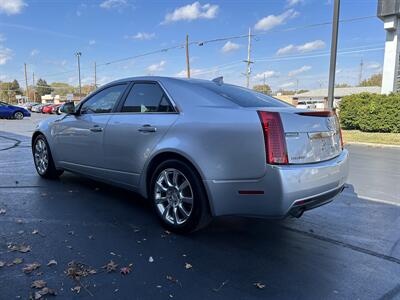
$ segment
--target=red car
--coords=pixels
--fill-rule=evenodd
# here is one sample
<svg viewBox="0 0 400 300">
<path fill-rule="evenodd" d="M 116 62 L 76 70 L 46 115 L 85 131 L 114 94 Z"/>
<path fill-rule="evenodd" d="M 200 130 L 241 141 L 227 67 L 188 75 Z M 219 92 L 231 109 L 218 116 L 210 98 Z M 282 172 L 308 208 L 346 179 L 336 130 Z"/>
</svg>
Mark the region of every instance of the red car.
<svg viewBox="0 0 400 300">
<path fill-rule="evenodd" d="M 42 109 L 42 113 L 51 113 L 52 107 L 54 105 L 46 105 L 48 106 L 44 106 Z"/>
<path fill-rule="evenodd" d="M 55 114 L 53 113 L 60 114 L 61 114 L 60 110 L 61 104 L 56 104 L 51 106 L 51 112 L 49 113 Z"/>
</svg>

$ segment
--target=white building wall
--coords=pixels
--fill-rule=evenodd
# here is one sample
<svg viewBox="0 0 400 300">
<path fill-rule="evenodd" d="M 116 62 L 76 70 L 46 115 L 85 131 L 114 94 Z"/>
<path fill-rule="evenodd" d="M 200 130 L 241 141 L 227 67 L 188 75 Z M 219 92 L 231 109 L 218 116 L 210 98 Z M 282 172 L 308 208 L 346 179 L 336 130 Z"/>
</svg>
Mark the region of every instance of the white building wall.
<svg viewBox="0 0 400 300">
<path fill-rule="evenodd" d="M 396 84 L 399 65 L 399 31 L 400 33 L 399 24 L 399 19 L 395 16 L 389 16 L 384 19 L 384 27 L 386 31 L 386 37 L 384 59 L 383 71 L 382 86 L 381 94 L 387 94 L 396 91 Z"/>
</svg>

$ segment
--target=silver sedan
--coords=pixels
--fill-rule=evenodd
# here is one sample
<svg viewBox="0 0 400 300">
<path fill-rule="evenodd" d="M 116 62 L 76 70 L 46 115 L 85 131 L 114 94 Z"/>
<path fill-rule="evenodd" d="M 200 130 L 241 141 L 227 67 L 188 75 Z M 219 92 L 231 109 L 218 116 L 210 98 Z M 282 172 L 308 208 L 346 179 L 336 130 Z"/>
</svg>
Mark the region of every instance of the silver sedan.
<svg viewBox="0 0 400 300">
<path fill-rule="evenodd" d="M 65 115 L 51 118 L 40 123 L 32 136 L 32 148 L 35 165 L 39 175 L 46 178 L 57 178 L 65 171 L 75 172 L 94 179 L 136 191 L 151 201 L 163 225 L 176 232 L 190 232 L 206 225 L 213 216 L 232 215 L 260 216 L 269 218 L 298 217 L 305 211 L 330 202 L 343 189 L 348 173 L 348 152 L 343 147 L 339 125 L 335 114 L 298 109 L 277 99 L 240 87 L 223 83 L 221 78 L 212 81 L 158 77 L 138 77 L 115 81 L 104 86 L 85 98 L 76 107 L 72 102 L 64 104 L 62 108 Z"/>
</svg>

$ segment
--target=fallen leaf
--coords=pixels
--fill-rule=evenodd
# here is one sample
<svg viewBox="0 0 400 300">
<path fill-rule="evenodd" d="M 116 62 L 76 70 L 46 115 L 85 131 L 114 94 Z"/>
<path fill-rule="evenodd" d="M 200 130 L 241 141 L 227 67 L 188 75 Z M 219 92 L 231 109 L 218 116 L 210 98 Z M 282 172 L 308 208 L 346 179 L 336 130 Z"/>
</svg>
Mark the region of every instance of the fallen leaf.
<svg viewBox="0 0 400 300">
<path fill-rule="evenodd" d="M 76 287 L 72 288 L 71 289 L 72 292 L 77 292 L 75 293 L 79 294 L 81 290 L 81 286 L 74 286 Z"/>
<path fill-rule="evenodd" d="M 259 282 L 257 282 L 253 284 L 256 288 L 260 289 L 264 289 L 266 286 L 266 285 Z"/>
<path fill-rule="evenodd" d="M 89 275 L 95 274 L 98 272 L 92 268 L 82 263 L 71 261 L 68 265 L 68 269 L 64 272 L 68 275 L 67 276 L 71 277 L 75 280 L 79 280 L 81 276 L 82 277 L 85 277 Z"/>
<path fill-rule="evenodd" d="M 4 267 L 6 264 L 6 262 L 2 261 L 0 261 L 0 268 Z"/>
<path fill-rule="evenodd" d="M 110 256 L 111 255 L 115 256 L 116 254 L 114 252 L 110 252 Z"/>
<path fill-rule="evenodd" d="M 16 222 L 18 224 L 23 224 L 23 221 L 21 219 L 17 219 Z"/>
<path fill-rule="evenodd" d="M 9 246 L 8 244 L 8 249 L 12 251 L 17 251 L 23 253 L 25 253 L 31 251 L 31 246 L 23 244 L 22 245 L 10 244 Z"/>
<path fill-rule="evenodd" d="M 48 295 L 52 295 L 55 296 L 56 294 L 55 290 L 45 287 L 43 288 L 39 291 L 35 292 L 34 299 L 36 300 L 40 299 L 44 296 Z"/>
<path fill-rule="evenodd" d="M 163 231 L 166 233 L 164 234 L 170 235 L 171 233 L 171 232 L 167 230 Z"/>
<path fill-rule="evenodd" d="M 88 237 L 90 240 L 94 240 L 94 239 L 93 235 L 89 235 Z"/>
<path fill-rule="evenodd" d="M 191 269 L 192 267 L 193 266 L 189 263 L 185 263 L 185 269 Z"/>
<path fill-rule="evenodd" d="M 170 275 L 168 275 L 167 274 L 166 279 L 172 282 L 176 283 L 179 281 L 177 279 Z"/>
<path fill-rule="evenodd" d="M 74 235 L 75 234 L 74 231 L 69 231 L 68 234 L 70 235 Z"/>
<path fill-rule="evenodd" d="M 107 264 L 102 267 L 102 268 L 106 269 L 108 273 L 116 271 L 118 266 L 115 262 L 111 260 L 111 261 L 107 263 Z"/>
<path fill-rule="evenodd" d="M 47 266 L 52 267 L 50 266 L 54 266 L 58 264 L 56 260 L 52 259 L 54 260 L 50 260 L 47 265 Z"/>
<path fill-rule="evenodd" d="M 18 230 L 18 234 L 20 234 L 20 235 L 24 233 L 23 229 L 22 231 L 21 229 L 19 232 Z"/>
<path fill-rule="evenodd" d="M 15 265 L 20 264 L 24 261 L 23 260 L 22 258 L 15 258 L 13 261 L 14 266 Z"/>
<path fill-rule="evenodd" d="M 39 233 L 38 229 L 34 229 L 32 232 L 33 235 L 34 233 L 34 235 Z"/>
<path fill-rule="evenodd" d="M 37 269 L 41 266 L 39 263 L 35 262 L 31 264 L 26 264 L 26 266 L 22 269 L 25 274 L 29 274 L 33 271 Z"/>
<path fill-rule="evenodd" d="M 148 261 L 151 263 L 155 262 L 154 261 L 153 257 L 151 256 L 150 256 Z"/>
<path fill-rule="evenodd" d="M 6 209 L 2 208 L 0 210 L 0 215 L 3 214 L 7 213 L 6 212 Z"/>
<path fill-rule="evenodd" d="M 36 280 L 32 282 L 31 287 L 32 288 L 40 289 L 44 288 L 47 284 L 44 280 Z"/>
<path fill-rule="evenodd" d="M 126 267 L 122 267 L 120 270 L 120 272 L 122 275 L 126 275 L 130 273 L 132 271 L 131 264 L 130 265 Z"/>
</svg>

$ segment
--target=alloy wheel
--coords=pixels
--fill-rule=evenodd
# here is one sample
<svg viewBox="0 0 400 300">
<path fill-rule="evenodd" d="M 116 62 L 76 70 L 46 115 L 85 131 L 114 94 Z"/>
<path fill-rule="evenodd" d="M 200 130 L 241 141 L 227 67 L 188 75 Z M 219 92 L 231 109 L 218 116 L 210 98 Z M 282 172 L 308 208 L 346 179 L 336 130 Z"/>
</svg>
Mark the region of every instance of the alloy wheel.
<svg viewBox="0 0 400 300">
<path fill-rule="evenodd" d="M 38 171 L 41 175 L 45 174 L 47 170 L 49 162 L 48 155 L 48 151 L 47 146 L 45 142 L 42 138 L 39 138 L 36 142 L 34 149 L 34 159 L 36 167 Z"/>
<path fill-rule="evenodd" d="M 189 218 L 193 210 L 193 191 L 190 183 L 183 173 L 176 169 L 172 168 L 168 168 L 160 172 L 155 183 L 154 194 L 154 200 L 157 208 L 163 220 L 170 224 L 181 225 L 185 223 Z"/>
<path fill-rule="evenodd" d="M 20 112 L 16 112 L 14 115 L 15 119 L 19 120 L 23 119 L 23 113 Z"/>
</svg>

